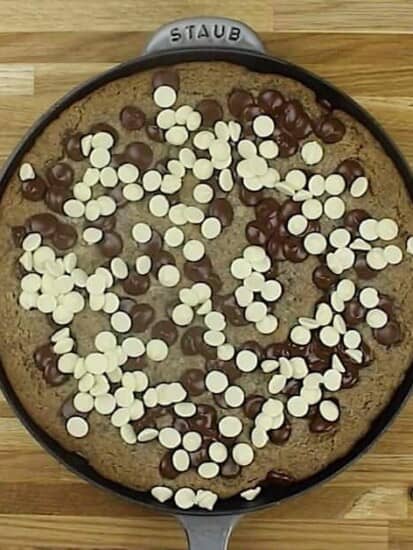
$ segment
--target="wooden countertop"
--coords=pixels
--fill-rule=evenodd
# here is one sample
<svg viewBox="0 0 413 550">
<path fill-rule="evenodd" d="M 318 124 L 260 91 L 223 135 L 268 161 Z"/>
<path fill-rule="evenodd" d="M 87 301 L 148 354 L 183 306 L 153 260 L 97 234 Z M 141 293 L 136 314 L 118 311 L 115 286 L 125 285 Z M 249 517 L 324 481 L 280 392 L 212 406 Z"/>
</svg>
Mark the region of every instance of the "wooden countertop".
<svg viewBox="0 0 413 550">
<path fill-rule="evenodd" d="M 87 0 L 0 0 L 0 157 L 3 162 L 22 134 L 41 113 L 70 87 L 120 61 L 137 55 L 151 32 L 164 22 L 189 15 L 219 14 L 244 20 L 260 33 L 271 53 L 307 67 L 342 88 L 372 112 L 394 138 L 409 161 L 413 164 L 413 6 L 411 0 L 240 0 L 151 0 Z M 126 503 L 88 485 L 68 472 L 38 446 L 20 425 L 5 402 L 0 400 L 0 550 L 105 549 L 176 550 L 185 548 L 184 535 L 175 520 Z M 410 402 L 384 437 L 355 465 L 326 485 L 276 508 L 242 519 L 232 538 L 230 550 L 411 550 L 413 546 L 413 505 L 408 496 L 408 488 L 413 482 L 413 402 Z"/>
</svg>

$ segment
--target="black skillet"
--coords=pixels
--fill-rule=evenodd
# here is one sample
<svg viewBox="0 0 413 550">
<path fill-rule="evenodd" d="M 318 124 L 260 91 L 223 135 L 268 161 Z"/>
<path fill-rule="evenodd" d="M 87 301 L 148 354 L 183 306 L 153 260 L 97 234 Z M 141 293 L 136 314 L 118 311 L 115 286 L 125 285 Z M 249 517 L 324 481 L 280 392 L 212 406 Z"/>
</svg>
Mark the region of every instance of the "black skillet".
<svg viewBox="0 0 413 550">
<path fill-rule="evenodd" d="M 279 59 L 265 55 L 262 43 L 254 32 L 244 24 L 228 19 L 211 17 L 181 20 L 167 25 L 158 30 L 146 46 L 143 56 L 120 65 L 88 81 L 70 92 L 57 102 L 34 124 L 7 161 L 0 177 L 0 192 L 3 192 L 11 175 L 18 167 L 22 157 L 46 126 L 70 105 L 110 81 L 144 70 L 178 63 L 196 61 L 225 60 L 258 72 L 281 74 L 297 80 L 316 92 L 318 97 L 327 99 L 335 108 L 345 111 L 368 128 L 392 160 L 405 183 L 411 197 L 413 197 L 413 178 L 408 166 L 393 142 L 371 116 L 349 97 L 318 77 L 301 68 Z M 310 478 L 285 486 L 264 488 L 259 496 L 252 502 L 247 502 L 238 497 L 219 501 L 214 511 L 208 512 L 197 509 L 186 511 L 179 510 L 172 502 L 161 504 L 153 499 L 150 494 L 136 491 L 104 478 L 99 474 L 81 457 L 64 449 L 44 432 L 27 414 L 6 377 L 4 370 L 0 369 L 0 386 L 19 418 L 39 443 L 72 471 L 92 483 L 137 503 L 149 506 L 158 511 L 174 514 L 184 526 L 190 548 L 194 550 L 222 550 L 226 548 L 231 531 L 242 515 L 276 504 L 287 498 L 304 492 L 336 474 L 364 452 L 385 429 L 400 409 L 411 388 L 413 380 L 413 364 L 387 406 L 372 424 L 367 434 L 354 445 L 350 452 Z"/>
</svg>

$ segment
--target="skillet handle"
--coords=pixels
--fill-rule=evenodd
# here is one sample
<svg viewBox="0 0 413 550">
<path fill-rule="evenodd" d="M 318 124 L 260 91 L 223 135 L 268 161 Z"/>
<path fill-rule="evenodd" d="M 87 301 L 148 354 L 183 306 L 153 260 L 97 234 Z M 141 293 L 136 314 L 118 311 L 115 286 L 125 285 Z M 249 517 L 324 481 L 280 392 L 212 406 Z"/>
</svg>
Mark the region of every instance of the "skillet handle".
<svg viewBox="0 0 413 550">
<path fill-rule="evenodd" d="M 188 550 L 227 550 L 230 536 L 233 529 L 241 516 L 237 515 L 221 516 L 197 516 L 183 515 L 178 517 L 185 530 L 188 543 Z"/>
<path fill-rule="evenodd" d="M 220 17 L 192 17 L 178 20 L 167 24 L 158 29 L 149 40 L 144 49 L 143 53 L 147 54 L 174 49 L 183 48 L 233 48 L 247 50 L 252 50 L 258 52 L 264 52 L 264 47 L 258 36 L 250 27 L 243 23 L 232 19 Z"/>
</svg>

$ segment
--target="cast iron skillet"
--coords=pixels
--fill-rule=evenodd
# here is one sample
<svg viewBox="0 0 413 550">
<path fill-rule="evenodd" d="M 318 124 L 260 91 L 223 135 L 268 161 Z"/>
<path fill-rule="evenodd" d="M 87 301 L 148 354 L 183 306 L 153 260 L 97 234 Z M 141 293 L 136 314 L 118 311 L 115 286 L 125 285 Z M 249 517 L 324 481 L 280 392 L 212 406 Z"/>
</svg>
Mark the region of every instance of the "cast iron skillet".
<svg viewBox="0 0 413 550">
<path fill-rule="evenodd" d="M 267 56 L 259 39 L 249 27 L 236 21 L 220 18 L 195 18 L 177 21 L 161 28 L 148 43 L 143 56 L 120 65 L 88 81 L 70 92 L 50 108 L 32 127 L 9 158 L 0 176 L 0 194 L 4 190 L 11 175 L 17 168 L 24 153 L 29 150 L 36 138 L 51 121 L 70 105 L 109 81 L 147 69 L 184 62 L 198 61 L 223 60 L 244 66 L 257 72 L 282 74 L 297 80 L 315 91 L 318 97 L 328 99 L 335 108 L 345 111 L 365 125 L 380 143 L 397 168 L 412 198 L 413 194 L 413 178 L 408 166 L 395 145 L 371 116 L 349 97 L 309 72 L 285 61 Z M 255 501 L 249 503 L 237 497 L 218 502 L 214 512 L 208 512 L 197 509 L 186 511 L 178 510 L 172 502 L 163 504 L 154 500 L 150 494 L 136 491 L 102 477 L 81 457 L 64 449 L 44 432 L 27 414 L 6 377 L 4 370 L 0 367 L 0 386 L 21 421 L 42 446 L 75 473 L 94 484 L 135 502 L 149 506 L 161 512 L 172 513 L 179 519 L 185 528 L 190 548 L 198 550 L 225 550 L 232 529 L 243 514 L 261 509 L 308 490 L 334 475 L 363 453 L 391 422 L 409 393 L 413 382 L 413 364 L 387 406 L 375 420 L 366 434 L 347 454 L 310 478 L 285 486 L 265 488 Z"/>
</svg>

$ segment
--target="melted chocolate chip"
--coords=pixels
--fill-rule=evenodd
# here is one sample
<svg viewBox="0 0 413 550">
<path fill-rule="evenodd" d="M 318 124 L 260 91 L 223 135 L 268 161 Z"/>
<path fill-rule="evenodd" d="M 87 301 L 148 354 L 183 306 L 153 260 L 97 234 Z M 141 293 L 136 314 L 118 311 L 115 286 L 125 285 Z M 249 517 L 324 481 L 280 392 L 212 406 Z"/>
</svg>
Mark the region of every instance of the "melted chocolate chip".
<svg viewBox="0 0 413 550">
<path fill-rule="evenodd" d="M 364 321 L 366 315 L 366 311 L 364 307 L 360 303 L 357 299 L 352 299 L 351 301 L 346 303 L 346 307 L 343 313 L 343 316 L 347 325 L 353 327 L 359 324 Z"/>
<path fill-rule="evenodd" d="M 349 186 L 356 178 L 364 175 L 364 170 L 360 163 L 356 159 L 348 158 L 338 165 L 336 172 L 343 176 Z"/>
<path fill-rule="evenodd" d="M 23 226 L 13 226 L 11 229 L 12 238 L 13 242 L 16 247 L 21 247 L 23 241 L 26 235 L 26 228 Z"/>
<path fill-rule="evenodd" d="M 62 384 L 68 380 L 67 376 L 59 371 L 55 365 L 49 365 L 44 368 L 43 375 L 44 378 L 47 383 L 52 386 L 58 386 Z"/>
<path fill-rule="evenodd" d="M 40 233 L 43 237 L 47 238 L 52 236 L 56 231 L 58 227 L 59 223 L 58 219 L 53 214 L 47 213 L 42 213 L 40 214 L 36 214 L 28 218 L 26 222 L 26 227 L 29 232 L 35 232 Z"/>
<path fill-rule="evenodd" d="M 37 348 L 34 353 L 34 360 L 36 365 L 40 370 L 44 370 L 48 366 L 57 366 L 58 355 L 53 351 L 53 344 L 48 343 L 43 345 L 42 345 Z"/>
<path fill-rule="evenodd" d="M 71 186 L 73 182 L 74 178 L 74 172 L 72 167 L 68 164 L 63 162 L 59 162 L 47 169 L 46 174 L 47 179 L 50 185 L 53 186 L 62 187 L 66 188 Z"/>
<path fill-rule="evenodd" d="M 246 107 L 254 104 L 254 99 L 252 95 L 248 92 L 238 89 L 234 89 L 230 94 L 228 98 L 228 107 L 231 114 L 236 118 L 240 118 L 242 114 Z"/>
<path fill-rule="evenodd" d="M 51 240 L 54 246 L 60 250 L 67 250 L 73 247 L 76 243 L 78 238 L 76 229 L 68 223 L 58 223 L 56 230 L 52 235 Z"/>
<path fill-rule="evenodd" d="M 335 143 L 341 140 L 344 136 L 346 130 L 344 125 L 341 120 L 329 114 L 322 117 L 318 120 L 314 126 L 314 131 L 317 136 L 322 139 L 324 143 L 330 144 Z"/>
<path fill-rule="evenodd" d="M 149 138 L 154 141 L 160 143 L 164 142 L 164 131 L 156 125 L 154 124 L 147 124 L 146 127 L 146 132 Z"/>
<path fill-rule="evenodd" d="M 234 478 L 238 476 L 240 474 L 241 468 L 238 464 L 234 462 L 232 458 L 228 458 L 223 464 L 221 468 L 221 475 L 226 478 Z"/>
<path fill-rule="evenodd" d="M 146 330 L 151 324 L 155 317 L 155 311 L 153 307 L 148 304 L 140 303 L 135 305 L 131 313 L 133 324 L 133 330 L 137 332 L 142 332 Z"/>
<path fill-rule="evenodd" d="M 159 468 L 160 473 L 163 478 L 170 479 L 174 479 L 180 474 L 174 467 L 172 461 L 172 451 L 165 453 L 165 454 L 161 460 Z"/>
<path fill-rule="evenodd" d="M 365 256 L 358 255 L 355 262 L 354 267 L 355 270 L 360 279 L 368 280 L 372 279 L 376 277 L 378 273 L 376 270 L 371 269 L 367 263 Z"/>
<path fill-rule="evenodd" d="M 255 220 L 248 223 L 246 227 L 245 232 L 246 238 L 249 243 L 253 245 L 264 246 L 267 240 L 267 228 L 264 223 L 257 220 Z"/>
<path fill-rule="evenodd" d="M 284 97 L 279 91 L 275 90 L 266 90 L 261 92 L 258 98 L 258 104 L 262 109 L 265 113 L 274 115 L 281 112 L 284 101 Z"/>
<path fill-rule="evenodd" d="M 150 279 L 149 275 L 141 275 L 135 272 L 130 272 L 126 279 L 122 280 L 121 284 L 124 291 L 131 295 L 141 295 L 147 292 L 150 286 Z"/>
<path fill-rule="evenodd" d="M 105 231 L 102 240 L 98 243 L 99 249 L 104 256 L 108 258 L 112 258 L 120 255 L 123 249 L 123 242 L 120 234 L 114 231 Z"/>
<path fill-rule="evenodd" d="M 204 382 L 205 372 L 199 369 L 187 369 L 183 374 L 180 380 L 182 384 L 190 396 L 197 396 L 202 394 L 205 390 L 205 386 Z"/>
<path fill-rule="evenodd" d="M 123 194 L 123 188 L 121 185 L 117 185 L 116 187 L 109 189 L 108 194 L 111 198 L 113 198 L 118 208 L 120 208 L 128 204 L 128 201 Z"/>
<path fill-rule="evenodd" d="M 248 105 L 243 110 L 241 115 L 241 119 L 246 122 L 252 122 L 254 118 L 255 118 L 261 114 L 262 114 L 262 109 L 257 105 Z"/>
<path fill-rule="evenodd" d="M 346 213 L 344 217 L 344 224 L 347 229 L 352 232 L 356 232 L 361 222 L 366 219 L 370 217 L 368 213 L 364 210 L 360 209 L 353 209 Z"/>
<path fill-rule="evenodd" d="M 280 204 L 276 199 L 272 198 L 263 198 L 255 207 L 255 211 L 256 217 L 262 221 L 266 221 L 271 218 L 277 217 L 278 212 L 280 208 Z"/>
<path fill-rule="evenodd" d="M 115 228 L 116 224 L 116 216 L 114 215 L 112 216 L 102 216 L 100 217 L 90 225 L 88 223 L 87 227 L 96 227 L 102 229 L 104 232 L 113 230 Z"/>
<path fill-rule="evenodd" d="M 175 324 L 169 320 L 165 319 L 157 322 L 158 323 L 154 324 L 151 330 L 151 337 L 156 339 L 160 339 L 166 342 L 168 346 L 172 346 L 176 342 L 178 338 L 178 332 Z"/>
<path fill-rule="evenodd" d="M 359 370 L 357 366 L 346 363 L 346 359 L 340 354 L 340 359 L 346 368 L 346 372 L 343 373 L 342 379 L 342 383 L 341 385 L 342 389 L 348 389 L 354 386 L 358 382 L 359 376 Z"/>
<path fill-rule="evenodd" d="M 209 405 L 201 404 L 197 406 L 197 411 L 196 415 L 190 418 L 189 421 L 191 428 L 196 431 L 200 431 L 200 433 L 209 437 L 214 437 L 213 431 L 216 430 L 217 420 L 217 412 L 215 408 Z"/>
<path fill-rule="evenodd" d="M 229 323 L 235 326 L 244 326 L 248 324 L 248 322 L 245 318 L 244 309 L 239 306 L 237 302 L 233 293 L 222 296 L 216 296 L 215 300 L 217 309 L 223 313 L 227 319 Z"/>
<path fill-rule="evenodd" d="M 127 297 L 122 297 L 120 300 L 119 306 L 120 310 L 126 313 L 128 313 L 128 315 L 132 316 L 135 309 L 137 305 L 137 303 L 134 299 Z"/>
<path fill-rule="evenodd" d="M 380 294 L 379 302 L 378 307 L 386 312 L 388 315 L 390 317 L 394 315 L 394 304 L 393 299 L 389 296 L 384 294 Z"/>
<path fill-rule="evenodd" d="M 184 355 L 188 355 L 190 356 L 198 354 L 202 348 L 204 343 L 203 340 L 203 335 L 205 331 L 204 327 L 194 326 L 187 329 L 183 334 L 180 341 L 181 349 Z"/>
<path fill-rule="evenodd" d="M 177 92 L 179 88 L 179 75 L 176 71 L 168 69 L 162 69 L 155 72 L 152 78 L 152 82 L 153 90 L 161 86 L 167 86 L 172 87 Z"/>
<path fill-rule="evenodd" d="M 67 200 L 71 198 L 70 190 L 67 188 L 54 185 L 47 189 L 44 199 L 45 204 L 53 211 L 62 214 L 63 212 L 63 205 Z"/>
<path fill-rule="evenodd" d="M 283 253 L 286 259 L 294 263 L 298 263 L 304 261 L 308 256 L 308 254 L 304 247 L 302 240 L 296 237 L 287 237 L 283 243 Z"/>
<path fill-rule="evenodd" d="M 202 259 L 196 262 L 189 262 L 187 260 L 184 264 L 184 273 L 187 278 L 194 282 L 207 282 L 212 272 L 212 264 L 210 259 L 206 254 Z"/>
<path fill-rule="evenodd" d="M 69 135 L 65 141 L 65 150 L 68 157 L 72 160 L 76 161 L 80 161 L 84 159 L 84 157 L 81 148 L 81 140 L 83 136 L 82 134 L 77 132 L 77 133 Z"/>
<path fill-rule="evenodd" d="M 291 380 L 288 380 L 282 392 L 284 394 L 288 396 L 298 395 L 300 391 L 301 385 L 299 381 L 294 379 L 289 379 Z"/>
<path fill-rule="evenodd" d="M 209 460 L 209 456 L 207 448 L 207 445 L 203 444 L 197 451 L 190 453 L 191 467 L 196 468 L 201 464 Z"/>
<path fill-rule="evenodd" d="M 223 110 L 220 104 L 216 100 L 210 99 L 205 99 L 197 104 L 196 109 L 201 113 L 202 117 L 202 124 L 205 126 L 211 126 L 215 124 L 218 120 L 222 120 L 223 116 Z"/>
<path fill-rule="evenodd" d="M 209 204 L 208 211 L 208 215 L 215 217 L 219 219 L 223 227 L 227 227 L 232 223 L 234 215 L 233 209 L 230 202 L 224 198 L 216 198 Z"/>
<path fill-rule="evenodd" d="M 291 424 L 286 420 L 282 426 L 278 429 L 274 430 L 270 430 L 268 433 L 270 440 L 273 444 L 282 445 L 286 443 L 290 437 L 291 433 Z"/>
<path fill-rule="evenodd" d="M 249 206 L 254 206 L 258 204 L 264 197 L 263 191 L 251 191 L 247 189 L 243 186 L 240 186 L 239 191 L 239 196 L 240 200 L 244 205 Z"/>
<path fill-rule="evenodd" d="M 267 244 L 266 250 L 271 259 L 278 261 L 282 261 L 285 260 L 283 239 L 276 233 L 270 238 Z"/>
<path fill-rule="evenodd" d="M 312 129 L 311 120 L 304 110 L 302 104 L 297 100 L 291 100 L 284 103 L 280 116 L 278 120 L 278 125 L 297 139 L 301 139 L 304 138 L 311 133 Z"/>
<path fill-rule="evenodd" d="M 262 406 L 266 400 L 262 395 L 249 395 L 246 399 L 243 406 L 243 411 L 246 417 L 252 419 L 256 417 L 261 410 Z"/>
<path fill-rule="evenodd" d="M 156 275 L 161 267 L 165 265 L 175 265 L 176 263 L 175 257 L 171 253 L 167 251 L 162 250 L 152 258 L 151 272 Z"/>
<path fill-rule="evenodd" d="M 295 137 L 288 133 L 276 127 L 273 134 L 274 139 L 277 144 L 279 148 L 279 156 L 284 159 L 293 155 L 297 152 L 298 148 L 298 141 Z"/>
<path fill-rule="evenodd" d="M 317 433 L 322 433 L 334 431 L 338 426 L 338 421 L 334 422 L 330 422 L 324 419 L 318 411 L 311 419 L 309 426 L 310 431 Z"/>
<path fill-rule="evenodd" d="M 326 291 L 330 289 L 334 285 L 338 282 L 339 276 L 330 271 L 330 269 L 324 264 L 317 267 L 313 272 L 313 281 L 317 288 Z"/>
<path fill-rule="evenodd" d="M 27 200 L 33 201 L 33 202 L 42 200 L 46 193 L 47 188 L 46 184 L 42 178 L 36 177 L 35 179 L 23 181 L 21 187 L 22 192 L 22 196 Z"/>
<path fill-rule="evenodd" d="M 77 416 L 78 415 L 78 411 L 74 408 L 73 401 L 73 396 L 69 396 L 64 402 L 62 406 L 60 411 L 63 418 L 64 419 L 66 420 L 73 416 Z"/>
<path fill-rule="evenodd" d="M 401 342 L 402 338 L 401 328 L 398 322 L 394 320 L 390 320 L 384 327 L 379 329 L 375 329 L 373 332 L 374 337 L 377 341 L 379 343 L 385 346 L 389 346 L 397 344 Z"/>
<path fill-rule="evenodd" d="M 239 346 L 239 350 L 249 350 L 253 352 L 257 355 L 258 359 L 261 360 L 264 358 L 264 351 L 262 347 L 257 341 L 253 340 L 249 340 L 244 342 Z"/>
<path fill-rule="evenodd" d="M 142 253 L 153 257 L 158 254 L 161 250 L 162 246 L 162 238 L 160 234 L 156 230 L 152 230 L 152 234 L 150 240 L 145 243 L 139 243 L 139 249 Z"/>
<path fill-rule="evenodd" d="M 150 167 L 153 160 L 153 152 L 151 148 L 146 144 L 142 142 L 133 142 L 128 144 L 123 155 L 125 160 L 139 167 L 140 170 L 145 170 Z"/>
<path fill-rule="evenodd" d="M 292 476 L 285 472 L 272 470 L 270 471 L 269 471 L 265 479 L 265 482 L 270 485 L 288 485 L 294 482 L 295 480 Z"/>
<path fill-rule="evenodd" d="M 242 374 L 242 373 L 235 365 L 233 360 L 228 361 L 224 361 L 218 358 L 209 359 L 206 363 L 206 368 L 208 371 L 213 370 L 218 370 L 224 372 L 228 377 L 232 385 Z"/>
<path fill-rule="evenodd" d="M 117 130 L 111 125 L 105 122 L 99 122 L 94 124 L 90 127 L 90 131 L 91 133 L 104 132 L 111 134 L 115 141 L 115 142 L 118 140 L 119 136 Z"/>
<path fill-rule="evenodd" d="M 120 113 L 120 121 L 123 127 L 128 130 L 140 130 L 144 126 L 145 122 L 145 113 L 139 108 L 135 106 L 129 105 L 123 108 Z"/>
</svg>

